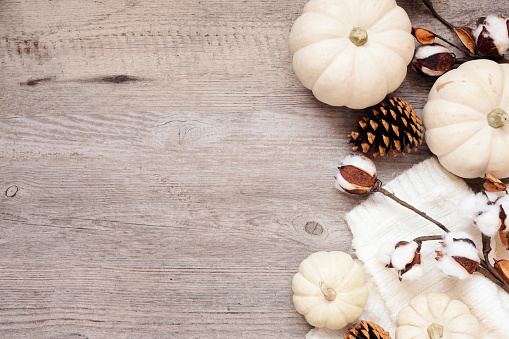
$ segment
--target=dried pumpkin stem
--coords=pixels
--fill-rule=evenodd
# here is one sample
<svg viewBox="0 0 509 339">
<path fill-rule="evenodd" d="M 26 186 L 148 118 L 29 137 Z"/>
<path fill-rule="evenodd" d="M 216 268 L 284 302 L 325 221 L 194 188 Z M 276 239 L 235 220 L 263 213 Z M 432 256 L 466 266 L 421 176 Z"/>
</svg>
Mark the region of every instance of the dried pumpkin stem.
<svg viewBox="0 0 509 339">
<path fill-rule="evenodd" d="M 427 329 L 428 335 L 430 339 L 439 339 L 443 337 L 443 326 L 435 323 L 432 323 Z"/>
<path fill-rule="evenodd" d="M 360 27 L 353 27 L 349 35 L 349 40 L 357 46 L 361 46 L 365 44 L 368 40 L 368 36 L 366 30 Z"/>
<path fill-rule="evenodd" d="M 432 218 L 425 213 L 419 210 L 413 206 L 402 200 L 396 196 L 392 193 L 383 188 L 380 182 L 380 184 L 376 190 L 377 191 L 383 194 L 387 197 L 393 200 L 399 204 L 411 210 L 422 217 L 438 226 L 441 229 L 447 233 L 449 233 L 450 232 L 448 228 L 444 225 L 436 220 Z"/>
<path fill-rule="evenodd" d="M 497 108 L 490 112 L 487 117 L 488 123 L 491 127 L 495 128 L 499 128 L 509 124 L 509 114 L 501 108 Z"/>
<path fill-rule="evenodd" d="M 327 287 L 325 283 L 324 282 L 320 282 L 319 284 L 321 292 L 322 292 L 326 300 L 331 301 L 333 301 L 336 297 L 336 293 L 334 289 Z"/>
</svg>

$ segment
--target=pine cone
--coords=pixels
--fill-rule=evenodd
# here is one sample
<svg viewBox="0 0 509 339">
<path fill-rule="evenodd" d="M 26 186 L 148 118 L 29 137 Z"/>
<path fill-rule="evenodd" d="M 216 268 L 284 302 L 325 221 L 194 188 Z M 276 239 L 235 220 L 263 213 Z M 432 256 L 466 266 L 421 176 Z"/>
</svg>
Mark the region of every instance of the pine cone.
<svg viewBox="0 0 509 339">
<path fill-rule="evenodd" d="M 390 335 L 382 328 L 378 325 L 372 322 L 368 322 L 363 320 L 358 324 L 354 324 L 352 328 L 349 329 L 349 333 L 343 335 L 345 339 L 391 339 Z"/>
<path fill-rule="evenodd" d="M 424 129 L 421 120 L 410 103 L 399 97 L 387 98 L 371 110 L 375 117 L 365 117 L 357 123 L 357 131 L 351 132 L 349 143 L 354 144 L 353 149 L 355 152 L 360 148 L 365 155 L 371 150 L 374 159 L 375 157 L 388 155 L 390 151 L 395 157 L 398 152 L 404 153 L 416 150 L 418 146 L 422 144 L 424 133 Z"/>
</svg>

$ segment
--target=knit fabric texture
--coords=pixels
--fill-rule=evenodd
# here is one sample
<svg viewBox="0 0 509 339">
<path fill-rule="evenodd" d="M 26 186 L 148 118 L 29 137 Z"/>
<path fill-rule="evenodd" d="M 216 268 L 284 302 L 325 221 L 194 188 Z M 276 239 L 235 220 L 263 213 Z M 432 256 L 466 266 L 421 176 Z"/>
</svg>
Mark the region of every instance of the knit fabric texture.
<svg viewBox="0 0 509 339">
<path fill-rule="evenodd" d="M 395 338 L 397 313 L 416 295 L 424 293 L 437 292 L 445 293 L 469 306 L 471 312 L 480 322 L 482 333 L 482 339 L 507 339 L 509 335 L 509 294 L 478 273 L 474 273 L 469 279 L 462 280 L 444 275 L 435 265 L 435 252 L 440 246 L 437 241 L 424 242 L 421 251 L 424 276 L 416 281 L 399 281 L 396 270 L 386 268 L 384 263 L 379 258 L 379 247 L 385 243 L 395 243 L 401 240 L 410 241 L 417 237 L 427 235 L 444 235 L 443 231 L 434 224 L 404 207 L 380 193 L 375 193 L 345 216 L 353 235 L 352 245 L 357 256 L 364 266 L 370 290 L 370 294 L 362 316 L 358 319 L 376 322 Z M 448 227 L 452 231 L 464 231 L 474 236 L 477 248 L 482 251 L 481 233 L 458 214 L 458 203 L 465 197 L 474 193 L 464 181 L 445 170 L 434 156 L 412 167 L 384 186 L 389 191 Z M 341 331 L 333 331 L 325 329 L 315 329 L 310 331 L 305 338 L 312 339 L 340 339 L 348 327 Z"/>
</svg>

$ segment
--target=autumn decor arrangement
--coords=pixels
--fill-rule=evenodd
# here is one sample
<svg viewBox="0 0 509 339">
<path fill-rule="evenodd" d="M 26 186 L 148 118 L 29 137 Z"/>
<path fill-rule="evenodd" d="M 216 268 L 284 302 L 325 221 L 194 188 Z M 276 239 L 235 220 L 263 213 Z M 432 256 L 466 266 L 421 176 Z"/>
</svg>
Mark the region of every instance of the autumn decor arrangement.
<svg viewBox="0 0 509 339">
<path fill-rule="evenodd" d="M 309 0 L 290 30 L 290 50 L 293 56 L 293 68 L 298 79 L 319 100 L 331 106 L 345 106 L 351 109 L 369 109 L 370 113 L 357 122 L 348 136 L 352 152 L 344 158 L 335 177 L 335 188 L 350 195 L 367 195 L 367 199 L 345 216 L 353 236 L 352 246 L 358 258 L 339 251 L 314 253 L 302 262 L 292 281 L 294 307 L 314 327 L 306 339 L 353 339 L 357 338 L 398 339 L 509 339 L 509 190 L 504 180 L 509 177 L 509 61 L 504 57 L 509 48 L 509 20 L 497 13 L 479 17 L 474 27 L 452 24 L 437 12 L 431 0 L 421 0 L 429 12 L 453 33 L 454 39 L 445 39 L 438 30 L 412 26 L 409 16 L 394 0 Z M 395 156 L 417 150 L 425 142 L 434 156 L 406 171 L 385 186 L 378 178 L 375 162 L 378 157 Z M 391 95 L 405 79 L 409 67 L 423 76 L 436 77 L 420 116 L 410 102 L 400 96 Z M 475 193 L 465 179 L 482 179 L 482 189 Z"/>
</svg>

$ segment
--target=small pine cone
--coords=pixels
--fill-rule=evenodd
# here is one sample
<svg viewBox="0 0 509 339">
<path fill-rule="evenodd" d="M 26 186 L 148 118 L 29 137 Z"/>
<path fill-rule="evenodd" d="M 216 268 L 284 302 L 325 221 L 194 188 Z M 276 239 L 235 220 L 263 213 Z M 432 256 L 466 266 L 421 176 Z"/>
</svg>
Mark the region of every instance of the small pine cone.
<svg viewBox="0 0 509 339">
<path fill-rule="evenodd" d="M 343 335 L 345 339 L 391 339 L 390 335 L 382 328 L 378 325 L 372 322 L 368 322 L 363 320 L 358 324 L 354 324 L 352 328 L 349 329 L 348 333 Z"/>
<path fill-rule="evenodd" d="M 357 131 L 351 132 L 349 143 L 352 143 L 354 152 L 360 149 L 364 155 L 371 151 L 373 158 L 379 156 L 385 156 L 391 153 L 395 156 L 399 152 L 403 153 L 417 150 L 418 146 L 422 144 L 424 133 L 424 128 L 421 120 L 410 103 L 399 97 L 387 98 L 371 110 L 375 117 L 365 117 L 357 123 Z"/>
</svg>

